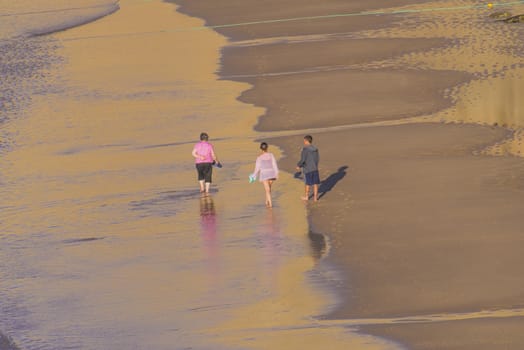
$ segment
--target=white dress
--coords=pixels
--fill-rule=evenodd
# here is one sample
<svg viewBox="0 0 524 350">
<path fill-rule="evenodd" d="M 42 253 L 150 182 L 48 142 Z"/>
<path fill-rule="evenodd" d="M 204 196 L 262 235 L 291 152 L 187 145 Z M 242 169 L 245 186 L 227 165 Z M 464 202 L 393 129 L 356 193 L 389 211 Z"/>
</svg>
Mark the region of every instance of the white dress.
<svg viewBox="0 0 524 350">
<path fill-rule="evenodd" d="M 277 179 L 279 171 L 277 165 L 275 158 L 272 153 L 266 152 L 257 157 L 255 168 L 253 175 L 255 178 L 258 177 L 260 182 L 261 181 L 273 179 Z"/>
</svg>

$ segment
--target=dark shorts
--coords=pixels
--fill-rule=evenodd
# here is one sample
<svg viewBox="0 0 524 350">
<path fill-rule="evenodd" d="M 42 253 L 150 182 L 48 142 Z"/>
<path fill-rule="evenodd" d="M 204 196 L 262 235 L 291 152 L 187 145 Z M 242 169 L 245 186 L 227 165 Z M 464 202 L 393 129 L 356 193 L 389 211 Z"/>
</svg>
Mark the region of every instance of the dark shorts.
<svg viewBox="0 0 524 350">
<path fill-rule="evenodd" d="M 305 184 L 311 186 L 309 185 L 313 185 L 320 184 L 320 179 L 318 170 L 316 170 L 305 174 L 304 180 L 305 178 Z"/>
<path fill-rule="evenodd" d="M 212 163 L 200 163 L 195 165 L 198 173 L 198 180 L 200 181 L 204 180 L 207 184 L 212 182 Z"/>
</svg>

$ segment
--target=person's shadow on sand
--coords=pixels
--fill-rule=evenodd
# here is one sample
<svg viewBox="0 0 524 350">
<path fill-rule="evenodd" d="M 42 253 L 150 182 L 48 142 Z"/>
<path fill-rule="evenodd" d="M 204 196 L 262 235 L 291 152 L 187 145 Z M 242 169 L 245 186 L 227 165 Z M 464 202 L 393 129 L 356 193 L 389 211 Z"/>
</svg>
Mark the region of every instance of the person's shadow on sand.
<svg viewBox="0 0 524 350">
<path fill-rule="evenodd" d="M 321 183 L 319 187 L 319 199 L 323 197 L 326 193 L 330 192 L 340 180 L 341 180 L 345 177 L 347 172 L 348 166 L 342 166 L 334 173 L 330 175 L 324 180 Z"/>
</svg>

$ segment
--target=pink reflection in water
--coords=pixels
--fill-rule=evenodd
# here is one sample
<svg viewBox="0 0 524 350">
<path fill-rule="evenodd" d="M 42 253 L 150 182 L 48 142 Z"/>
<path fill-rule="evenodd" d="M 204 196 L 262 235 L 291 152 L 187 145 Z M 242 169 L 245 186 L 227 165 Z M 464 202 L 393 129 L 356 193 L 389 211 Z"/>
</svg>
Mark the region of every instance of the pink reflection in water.
<svg viewBox="0 0 524 350">
<path fill-rule="evenodd" d="M 211 196 L 207 194 L 203 194 L 200 200 L 201 235 L 206 259 L 208 266 L 209 273 L 213 274 L 219 271 L 219 246 L 217 228 L 217 220 L 214 202 Z"/>
<path fill-rule="evenodd" d="M 272 289 L 276 286 L 277 270 L 281 264 L 282 244 L 282 234 L 278 216 L 274 209 L 265 209 L 264 219 L 258 227 L 255 233 L 258 242 L 261 247 L 260 255 L 260 264 L 259 266 L 261 275 L 269 288 Z"/>
</svg>

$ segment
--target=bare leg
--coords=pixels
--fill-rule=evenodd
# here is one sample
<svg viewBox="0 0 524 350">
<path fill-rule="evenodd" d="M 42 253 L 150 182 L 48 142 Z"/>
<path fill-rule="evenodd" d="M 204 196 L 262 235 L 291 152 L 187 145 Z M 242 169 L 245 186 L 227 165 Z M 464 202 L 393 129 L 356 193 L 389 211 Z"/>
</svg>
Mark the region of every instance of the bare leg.
<svg viewBox="0 0 524 350">
<path fill-rule="evenodd" d="M 208 193 L 209 193 L 210 185 L 209 181 L 208 183 L 207 181 L 205 184 L 205 192 Z"/>
<path fill-rule="evenodd" d="M 313 187 L 313 195 L 314 193 L 313 197 L 315 202 L 318 201 L 318 190 L 319 186 L 318 184 L 314 184 Z"/>
<path fill-rule="evenodd" d="M 205 191 L 204 186 L 204 180 L 199 180 L 200 190 L 201 193 Z"/>
<path fill-rule="evenodd" d="M 270 196 L 270 200 L 272 196 L 272 185 L 274 181 L 272 180 L 268 180 L 269 188 Z M 271 206 L 272 208 L 272 201 L 271 201 L 270 205 L 271 204 L 270 208 Z"/>
<path fill-rule="evenodd" d="M 271 190 L 271 182 L 267 180 L 264 180 L 263 183 L 265 191 L 266 201 L 266 205 L 268 208 L 272 207 Z"/>
<path fill-rule="evenodd" d="M 310 187 L 309 185 L 305 185 L 305 196 L 303 197 L 301 197 L 301 199 L 306 201 L 309 200 Z"/>
</svg>

